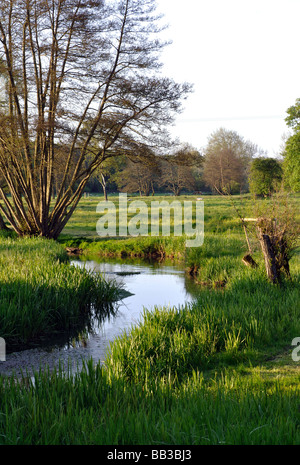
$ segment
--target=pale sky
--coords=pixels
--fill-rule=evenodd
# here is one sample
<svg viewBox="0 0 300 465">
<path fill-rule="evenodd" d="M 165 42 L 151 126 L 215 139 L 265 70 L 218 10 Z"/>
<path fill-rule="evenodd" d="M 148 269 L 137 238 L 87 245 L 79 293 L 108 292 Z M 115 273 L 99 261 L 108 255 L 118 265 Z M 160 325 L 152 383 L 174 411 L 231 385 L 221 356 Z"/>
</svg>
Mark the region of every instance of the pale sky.
<svg viewBox="0 0 300 465">
<path fill-rule="evenodd" d="M 157 0 L 158 10 L 165 14 L 164 22 L 170 25 L 164 35 L 174 42 L 163 51 L 162 60 L 165 64 L 163 73 L 179 82 L 187 81 L 194 84 L 194 91 L 184 103 L 184 111 L 177 118 L 175 127 L 171 129 L 171 134 L 199 149 L 206 146 L 209 135 L 220 127 L 236 131 L 245 139 L 251 141 L 267 152 L 269 156 L 275 156 L 279 153 L 283 134 L 289 131 L 284 120 L 287 108 L 295 103 L 300 94 L 300 38 L 299 34 L 300 8 L 300 0 Z"/>
</svg>

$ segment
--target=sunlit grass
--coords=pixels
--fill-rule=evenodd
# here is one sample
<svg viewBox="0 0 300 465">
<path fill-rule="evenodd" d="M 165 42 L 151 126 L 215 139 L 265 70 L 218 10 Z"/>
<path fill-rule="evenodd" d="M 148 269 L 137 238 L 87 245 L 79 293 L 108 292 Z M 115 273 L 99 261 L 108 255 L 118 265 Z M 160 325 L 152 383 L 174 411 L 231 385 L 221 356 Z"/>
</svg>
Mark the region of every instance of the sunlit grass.
<svg viewBox="0 0 300 465">
<path fill-rule="evenodd" d="M 300 445 L 300 364 L 291 358 L 291 340 L 300 336 L 300 251 L 291 259 L 291 279 L 276 285 L 269 283 L 265 275 L 263 259 L 254 238 L 250 237 L 254 257 L 259 266 L 256 270 L 245 267 L 241 260 L 247 248 L 244 232 L 229 199 L 211 196 L 205 198 L 205 239 L 202 247 L 185 249 L 183 237 L 98 238 L 96 234 L 96 206 L 101 198 L 84 198 L 59 240 L 65 245 L 76 245 L 99 255 L 132 256 L 155 254 L 180 259 L 188 272 L 193 268 L 200 295 L 191 305 L 180 308 L 157 308 L 152 311 L 145 310 L 142 322 L 116 339 L 112 345 L 103 366 L 85 363 L 82 370 L 71 376 L 59 369 L 49 372 L 44 369 L 36 373 L 33 381 L 24 374 L 23 380 L 0 377 L 0 444 L 93 444 L 208 445 L 281 445 Z M 39 299 L 55 299 L 55 288 L 68 305 L 80 298 L 84 299 L 79 277 L 64 276 L 64 249 L 58 243 L 44 250 L 44 242 L 0 242 L 3 259 L 0 272 L 5 294 L 10 285 L 14 297 L 22 287 L 22 298 L 35 299 L 31 309 L 39 304 Z M 253 212 L 250 196 L 246 196 L 241 206 L 246 215 L 251 217 Z M 8 261 L 11 268 L 6 277 L 4 266 Z M 23 286 L 27 269 L 29 286 Z M 44 268 L 39 259 L 40 255 L 45 259 Z M 69 315 L 69 307 L 61 314 Z"/>
<path fill-rule="evenodd" d="M 281 351 L 300 333 L 300 283 L 299 274 L 296 281 L 286 282 L 284 288 L 275 287 L 260 273 L 246 270 L 243 274 L 236 276 L 225 290 L 213 291 L 209 289 L 203 289 L 198 298 L 193 304 L 182 308 L 156 308 L 152 311 L 145 311 L 141 324 L 116 339 L 112 345 L 106 362 L 110 369 L 119 375 L 137 381 L 144 381 L 169 374 L 181 380 L 190 374 L 191 370 L 206 370 L 216 366 L 248 361 L 255 363 Z"/>
<path fill-rule="evenodd" d="M 54 241 L 38 238 L 0 238 L 0 335 L 6 339 L 8 348 L 12 345 L 25 345 L 40 337 L 60 331 L 69 330 L 81 324 L 81 320 L 87 317 L 93 308 L 106 311 L 105 306 L 119 298 L 119 288 L 111 282 L 106 282 L 102 276 L 93 274 L 84 268 L 80 269 L 69 264 L 66 252 L 62 246 Z"/>
<path fill-rule="evenodd" d="M 299 419 L 299 370 L 294 366 L 288 370 L 272 366 L 251 368 L 242 364 L 235 368 L 227 368 L 204 376 L 200 371 L 192 371 L 186 381 L 179 384 L 173 379 L 167 376 L 148 384 L 130 383 L 122 377 L 116 377 L 108 370 L 91 362 L 85 363 L 82 371 L 75 374 L 71 380 L 60 370 L 49 373 L 45 371 L 36 374 L 33 382 L 27 379 L 17 383 L 12 379 L 0 379 L 0 444 L 52 444 L 65 445 L 72 444 L 99 445 L 148 444 L 156 446 L 175 445 L 273 445 L 300 445 Z"/>
</svg>

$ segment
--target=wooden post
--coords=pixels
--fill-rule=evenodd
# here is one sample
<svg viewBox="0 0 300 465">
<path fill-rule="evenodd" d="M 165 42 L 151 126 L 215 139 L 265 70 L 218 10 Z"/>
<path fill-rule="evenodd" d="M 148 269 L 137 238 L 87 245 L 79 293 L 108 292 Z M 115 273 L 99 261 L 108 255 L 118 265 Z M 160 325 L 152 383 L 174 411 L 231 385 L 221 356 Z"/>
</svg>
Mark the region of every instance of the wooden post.
<svg viewBox="0 0 300 465">
<path fill-rule="evenodd" d="M 279 274 L 276 263 L 276 258 L 272 243 L 269 236 L 260 232 L 259 239 L 264 258 L 267 275 L 270 280 L 274 283 L 277 283 L 279 279 Z"/>
<path fill-rule="evenodd" d="M 245 265 L 250 267 L 253 268 L 257 268 L 258 265 L 257 264 L 251 256 L 250 254 L 246 254 L 243 258 L 242 261 Z"/>
<path fill-rule="evenodd" d="M 255 218 L 243 218 L 242 221 L 246 239 L 248 247 L 249 253 L 244 256 L 242 260 L 243 263 L 247 266 L 249 266 L 253 268 L 257 268 L 258 265 L 257 264 L 254 260 L 251 255 L 252 254 L 252 250 L 248 235 L 247 231 L 247 227 L 245 221 L 257 221 L 257 219 Z"/>
</svg>

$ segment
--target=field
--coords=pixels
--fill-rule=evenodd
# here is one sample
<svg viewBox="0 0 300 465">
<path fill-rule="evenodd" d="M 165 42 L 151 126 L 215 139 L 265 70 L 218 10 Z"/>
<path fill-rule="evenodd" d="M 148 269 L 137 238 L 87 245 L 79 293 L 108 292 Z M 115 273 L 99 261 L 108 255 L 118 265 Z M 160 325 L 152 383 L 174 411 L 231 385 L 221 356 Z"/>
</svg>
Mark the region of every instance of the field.
<svg viewBox="0 0 300 465">
<path fill-rule="evenodd" d="M 101 198 L 84 198 L 59 239 L 60 244 L 50 245 L 62 254 L 63 246 L 81 247 L 87 255 L 96 253 L 105 256 L 142 256 L 171 257 L 182 262 L 188 273 L 192 273 L 199 286 L 199 296 L 193 304 L 182 309 L 145 311 L 142 324 L 132 329 L 131 333 L 118 338 L 111 347 L 104 366 L 94 366 L 92 361 L 88 362 L 84 370 L 71 379 L 59 370 L 55 373 L 37 372 L 33 383 L 25 377 L 23 382 L 3 378 L 0 383 L 0 444 L 143 444 L 158 445 L 267 444 L 300 445 L 300 361 L 292 341 L 300 335 L 300 271 L 299 248 L 290 261 L 291 279 L 284 278 L 279 285 L 270 284 L 266 276 L 263 258 L 255 235 L 249 231 L 249 237 L 258 268 L 248 268 L 242 262 L 242 257 L 248 250 L 245 234 L 237 213 L 237 208 L 246 217 L 257 216 L 257 208 L 272 208 L 269 201 L 261 200 L 258 205 L 254 205 L 250 197 L 230 199 L 226 197 L 203 197 L 205 205 L 205 237 L 203 246 L 196 248 L 184 248 L 185 237 L 174 237 L 98 238 L 95 229 L 97 219 L 96 207 Z M 300 222 L 299 195 L 288 200 L 294 209 L 293 218 Z M 179 199 L 196 201 L 196 196 Z M 153 198 L 143 199 L 149 205 Z M 114 196 L 113 200 L 117 206 L 118 198 Z"/>
</svg>

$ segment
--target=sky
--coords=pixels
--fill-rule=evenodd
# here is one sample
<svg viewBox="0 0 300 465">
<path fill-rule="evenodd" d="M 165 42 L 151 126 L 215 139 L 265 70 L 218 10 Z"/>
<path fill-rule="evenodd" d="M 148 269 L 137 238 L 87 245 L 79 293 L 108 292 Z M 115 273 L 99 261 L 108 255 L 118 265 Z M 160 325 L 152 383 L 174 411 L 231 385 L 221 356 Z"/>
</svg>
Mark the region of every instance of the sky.
<svg viewBox="0 0 300 465">
<path fill-rule="evenodd" d="M 189 82 L 194 84 L 194 91 L 184 103 L 184 110 L 176 119 L 175 125 L 170 130 L 171 134 L 192 145 L 200 151 L 206 146 L 209 136 L 220 127 L 235 131 L 246 140 L 255 143 L 271 157 L 279 156 L 283 143 L 283 137 L 290 132 L 285 122 L 286 111 L 300 96 L 300 38 L 299 34 L 300 0 L 157 0 L 158 11 L 164 14 L 164 23 L 168 24 L 168 29 L 162 34 L 173 42 L 164 51 L 161 58 L 164 64 L 163 74 L 179 82 Z"/>
</svg>

